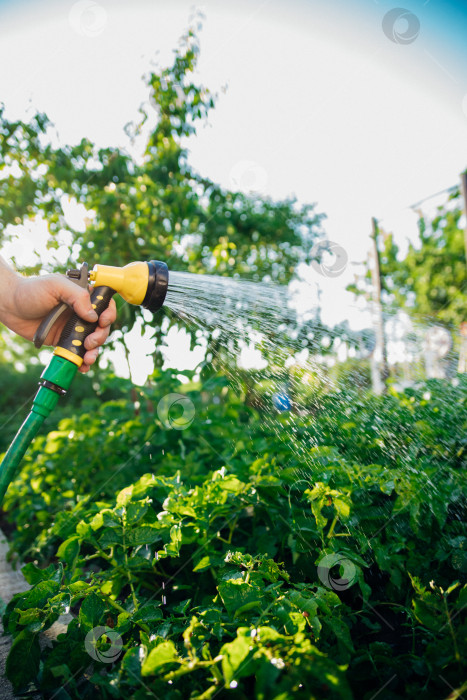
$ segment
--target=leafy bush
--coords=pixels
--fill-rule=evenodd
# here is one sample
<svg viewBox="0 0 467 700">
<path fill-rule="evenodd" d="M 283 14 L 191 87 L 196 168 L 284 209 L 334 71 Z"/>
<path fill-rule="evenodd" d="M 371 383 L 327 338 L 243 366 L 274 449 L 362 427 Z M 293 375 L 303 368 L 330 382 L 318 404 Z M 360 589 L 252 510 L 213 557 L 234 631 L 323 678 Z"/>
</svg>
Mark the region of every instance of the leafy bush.
<svg viewBox="0 0 467 700">
<path fill-rule="evenodd" d="M 0 363 L 0 452 L 6 451 L 23 421 L 32 403 L 33 398 L 38 389 L 38 381 L 41 371 L 35 363 L 27 367 L 24 372 L 17 371 L 12 365 L 5 363 Z M 101 402 L 124 397 L 130 395 L 131 389 L 127 382 L 123 381 L 111 374 L 101 377 L 95 369 L 93 376 L 81 375 L 79 390 L 70 392 L 61 399 L 60 411 L 62 417 L 75 415 L 79 411 L 89 411 L 97 409 Z M 41 430 L 41 434 L 47 434 L 49 422 Z"/>
<path fill-rule="evenodd" d="M 22 571 L 33 587 L 10 601 L 4 616 L 5 628 L 15 636 L 6 671 L 18 690 L 32 682 L 48 698 L 59 689 L 63 698 L 285 698 L 366 698 L 445 697 L 465 680 L 467 649 L 467 565 L 465 447 L 467 414 L 465 378 L 456 387 L 437 381 L 398 396 L 370 397 L 339 393 L 323 397 L 313 416 L 271 415 L 246 406 L 220 376 L 204 376 L 202 384 L 179 383 L 169 372 L 154 376 L 155 388 L 142 390 L 138 406 L 126 399 L 104 403 L 95 412 L 61 420 L 58 430 L 38 438 L 5 502 L 6 515 L 12 525 L 12 556 L 28 562 Z M 196 418 L 183 430 L 172 429 L 158 408 L 160 397 L 177 391 L 193 403 Z M 39 647 L 39 633 L 70 609 L 75 618 L 50 649 Z"/>
</svg>

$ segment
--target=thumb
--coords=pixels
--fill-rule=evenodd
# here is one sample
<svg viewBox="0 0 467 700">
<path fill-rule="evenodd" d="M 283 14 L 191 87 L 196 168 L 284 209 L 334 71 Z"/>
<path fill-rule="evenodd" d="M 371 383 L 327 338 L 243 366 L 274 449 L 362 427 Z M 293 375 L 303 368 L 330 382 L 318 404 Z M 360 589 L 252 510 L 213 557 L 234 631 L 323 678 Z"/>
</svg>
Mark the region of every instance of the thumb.
<svg viewBox="0 0 467 700">
<path fill-rule="evenodd" d="M 65 278 L 60 276 L 57 280 L 56 292 L 60 301 L 66 302 L 82 319 L 88 322 L 94 322 L 98 320 L 98 316 L 92 305 L 89 292 L 85 289 Z"/>
</svg>

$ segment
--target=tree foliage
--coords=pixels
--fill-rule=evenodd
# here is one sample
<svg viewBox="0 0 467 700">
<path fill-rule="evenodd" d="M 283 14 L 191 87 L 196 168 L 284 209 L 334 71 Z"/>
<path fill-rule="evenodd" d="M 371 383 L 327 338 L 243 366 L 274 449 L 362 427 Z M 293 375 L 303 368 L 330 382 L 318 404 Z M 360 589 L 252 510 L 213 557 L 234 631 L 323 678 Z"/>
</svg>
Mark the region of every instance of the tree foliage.
<svg viewBox="0 0 467 700">
<path fill-rule="evenodd" d="M 4 110 L 0 111 L 0 131 L 2 135 L 0 171 L 0 233 L 4 240 L 14 234 L 14 226 L 41 216 L 47 221 L 50 247 L 58 246 L 60 232 L 66 230 L 71 234 L 69 264 L 74 267 L 79 258 L 92 263 L 124 265 L 134 260 L 160 259 L 166 261 L 170 269 L 231 276 L 245 276 L 257 280 L 266 279 L 283 284 L 292 279 L 298 262 L 309 260 L 314 239 L 320 232 L 321 215 L 316 213 L 313 206 L 298 206 L 293 199 L 274 202 L 267 198 L 226 190 L 193 170 L 188 161 L 189 140 L 206 120 L 216 98 L 208 89 L 197 83 L 196 68 L 199 47 L 196 33 L 191 28 L 183 38 L 170 67 L 151 72 L 146 78 L 149 100 L 140 109 L 140 119 L 127 129 L 135 143 L 140 144 L 137 156 L 117 147 L 100 148 L 86 139 L 75 145 L 55 145 L 51 137 L 51 125 L 45 114 L 36 114 L 29 123 L 7 120 Z M 63 197 L 72 197 L 90 213 L 84 230 L 71 230 L 65 221 Z M 117 327 L 130 328 L 140 310 L 126 304 L 121 307 Z"/>
<path fill-rule="evenodd" d="M 462 214 L 459 190 L 450 196 L 448 204 L 439 207 L 436 215 L 431 221 L 422 215 L 419 220 L 419 240 L 416 245 L 410 243 L 405 257 L 401 256 L 400 250 L 394 239 L 393 234 L 385 235 L 381 257 L 382 286 L 386 299 L 414 314 L 457 329 L 466 318 L 467 292 L 467 270 L 464 232 L 459 224 Z"/>
</svg>

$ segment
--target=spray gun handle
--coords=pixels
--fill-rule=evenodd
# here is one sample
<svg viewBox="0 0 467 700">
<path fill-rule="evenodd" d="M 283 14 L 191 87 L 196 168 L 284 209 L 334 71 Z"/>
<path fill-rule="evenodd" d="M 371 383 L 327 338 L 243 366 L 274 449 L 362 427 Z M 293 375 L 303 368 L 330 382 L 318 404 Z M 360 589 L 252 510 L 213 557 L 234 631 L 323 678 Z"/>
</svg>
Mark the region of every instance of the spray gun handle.
<svg viewBox="0 0 467 700">
<path fill-rule="evenodd" d="M 41 348 L 45 341 L 51 329 L 60 317 L 69 310 L 69 306 L 64 301 L 55 307 L 43 320 L 37 329 L 33 339 L 34 344 L 37 349 Z M 79 270 L 67 270 L 66 276 L 73 282 L 86 290 L 88 286 L 88 265 L 85 261 Z"/>
<path fill-rule="evenodd" d="M 68 321 L 63 330 L 58 343 L 55 349 L 54 354 L 64 358 L 72 362 L 78 366 L 81 366 L 86 350 L 84 344 L 85 338 L 89 335 L 96 329 L 98 322 L 87 322 L 82 319 L 75 313 Z M 115 290 L 107 286 L 98 286 L 93 289 L 91 296 L 91 303 L 96 312 L 99 317 L 108 306 L 115 292 Z"/>
</svg>

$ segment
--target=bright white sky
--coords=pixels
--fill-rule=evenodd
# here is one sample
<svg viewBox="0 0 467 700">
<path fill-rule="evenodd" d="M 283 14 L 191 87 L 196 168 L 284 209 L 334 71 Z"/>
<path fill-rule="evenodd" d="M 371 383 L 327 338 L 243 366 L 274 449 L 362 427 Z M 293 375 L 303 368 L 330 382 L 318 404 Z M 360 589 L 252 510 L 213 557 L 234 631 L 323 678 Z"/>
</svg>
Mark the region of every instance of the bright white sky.
<svg viewBox="0 0 467 700">
<path fill-rule="evenodd" d="M 190 161 L 197 170 L 228 187 L 250 188 L 278 199 L 293 194 L 302 202 L 316 202 L 318 211 L 326 213 L 325 229 L 330 239 L 344 246 L 352 263 L 366 259 L 371 216 L 378 217 L 387 230 L 393 230 L 400 242 L 416 236 L 416 217 L 408 206 L 457 182 L 459 174 L 467 165 L 467 102 L 466 53 L 449 40 L 449 15 L 442 32 L 439 20 L 441 1 L 405 3 L 419 17 L 421 30 L 416 40 L 406 46 L 391 42 L 382 32 L 382 18 L 394 5 L 386 1 L 251 0 L 235 2 L 212 0 L 202 5 L 206 18 L 201 36 L 200 80 L 220 95 L 209 122 L 190 143 Z M 75 142 L 85 136 L 103 145 L 128 145 L 122 126 L 137 117 L 138 106 L 148 98 L 141 77 L 155 57 L 165 65 L 187 24 L 192 2 L 91 0 L 76 2 L 0 2 L 0 95 L 11 118 L 36 109 L 47 112 L 64 142 Z M 339 278 L 329 279 L 308 274 L 309 280 L 321 283 L 326 320 L 332 322 L 349 314 L 344 290 L 358 268 L 351 264 Z"/>
</svg>

